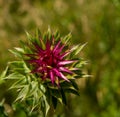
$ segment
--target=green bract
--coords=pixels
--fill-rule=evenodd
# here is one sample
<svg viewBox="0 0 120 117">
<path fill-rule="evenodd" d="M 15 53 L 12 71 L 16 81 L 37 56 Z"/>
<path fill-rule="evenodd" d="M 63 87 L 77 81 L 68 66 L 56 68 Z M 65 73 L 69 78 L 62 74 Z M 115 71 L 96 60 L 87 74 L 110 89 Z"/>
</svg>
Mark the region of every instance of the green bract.
<svg viewBox="0 0 120 117">
<path fill-rule="evenodd" d="M 21 41 L 21 47 L 15 47 L 14 50 L 10 50 L 15 56 L 20 58 L 16 61 L 9 62 L 7 67 L 3 73 L 2 72 L 1 77 L 4 81 L 7 80 L 12 80 L 13 84 L 11 85 L 10 89 L 15 89 L 18 93 L 18 95 L 15 101 L 16 102 L 20 102 L 26 105 L 30 110 L 30 112 L 34 111 L 36 109 L 42 112 L 44 116 L 46 116 L 50 107 L 54 107 L 54 110 L 57 106 L 58 101 L 59 102 L 65 104 L 67 104 L 66 93 L 71 93 L 77 95 L 79 95 L 79 90 L 78 86 L 75 81 L 76 79 L 84 77 L 83 71 L 82 68 L 86 63 L 87 62 L 82 59 L 78 56 L 78 55 L 82 49 L 86 44 L 73 46 L 70 44 L 71 34 L 66 35 L 65 37 L 61 37 L 58 31 L 54 32 L 53 34 L 49 28 L 47 32 L 45 32 L 42 36 L 41 31 L 37 30 L 35 36 L 30 35 L 27 31 L 27 36 L 28 40 L 25 42 Z M 48 59 L 45 58 L 47 55 Z M 61 57 L 65 56 L 64 59 Z M 54 59 L 50 61 L 49 60 L 49 59 Z M 58 57 L 57 59 L 55 58 Z"/>
</svg>

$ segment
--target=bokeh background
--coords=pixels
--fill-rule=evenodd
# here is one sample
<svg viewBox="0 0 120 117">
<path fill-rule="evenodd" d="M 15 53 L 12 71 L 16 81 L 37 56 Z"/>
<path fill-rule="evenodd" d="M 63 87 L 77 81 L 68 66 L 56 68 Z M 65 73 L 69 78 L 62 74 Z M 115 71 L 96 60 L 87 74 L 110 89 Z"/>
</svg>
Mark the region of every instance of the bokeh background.
<svg viewBox="0 0 120 117">
<path fill-rule="evenodd" d="M 26 39 L 25 29 L 29 32 L 34 34 L 34 29 L 38 28 L 43 31 L 49 26 L 54 30 L 59 29 L 61 34 L 64 35 L 72 32 L 72 44 L 83 43 L 88 42 L 87 46 L 84 49 L 81 53 L 80 57 L 82 57 L 89 61 L 89 63 L 84 70 L 93 77 L 89 78 L 84 78 L 79 80 L 79 84 L 80 90 L 81 95 L 79 97 L 73 96 L 69 96 L 68 102 L 68 107 L 62 106 L 58 108 L 54 115 L 49 114 L 50 117 L 112 117 L 120 117 L 120 1 L 118 0 L 0 0 L 0 72 L 4 69 L 8 61 L 15 60 L 14 56 L 7 50 L 19 45 L 19 40 L 23 39 L 22 40 Z M 0 84 L 0 100 L 5 99 L 6 101 L 6 105 L 4 105 L 7 109 L 8 113 L 10 113 L 10 105 L 14 98 L 14 93 L 7 90 L 7 84 Z M 23 109 L 19 108 L 16 113 L 15 117 L 29 117 L 25 113 Z M 4 117 L 1 113 L 0 117 Z M 38 117 L 35 114 L 34 117 Z"/>
</svg>

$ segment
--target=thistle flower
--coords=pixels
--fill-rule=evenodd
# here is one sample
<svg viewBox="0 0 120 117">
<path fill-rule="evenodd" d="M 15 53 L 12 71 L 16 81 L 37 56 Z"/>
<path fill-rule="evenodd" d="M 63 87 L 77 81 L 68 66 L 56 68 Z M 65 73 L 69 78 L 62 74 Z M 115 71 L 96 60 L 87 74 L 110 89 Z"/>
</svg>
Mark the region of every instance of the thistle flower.
<svg viewBox="0 0 120 117">
<path fill-rule="evenodd" d="M 74 73 L 70 70 L 69 69 L 69 65 L 76 62 L 76 60 L 68 60 L 65 58 L 69 55 L 70 51 L 68 50 L 65 51 L 64 49 L 66 45 L 61 42 L 63 41 L 59 40 L 56 42 L 55 43 L 55 39 L 53 35 L 51 39 L 52 40 L 47 40 L 45 44 L 45 48 L 44 50 L 41 46 L 40 47 L 38 43 L 33 43 L 33 46 L 36 48 L 33 50 L 33 54 L 25 54 L 30 57 L 29 58 L 28 62 L 35 67 L 33 69 L 31 72 L 31 73 L 35 73 L 39 74 L 42 79 L 43 80 L 50 79 L 52 83 L 52 84 L 57 83 L 59 86 L 59 80 L 63 79 L 64 80 L 68 82 L 70 82 L 68 78 L 67 78 L 65 74 L 67 73 L 68 74 L 72 74 Z M 45 43 L 43 42 L 44 40 L 40 38 L 40 40 L 39 38 L 40 43 Z"/>
<path fill-rule="evenodd" d="M 19 58 L 19 60 L 15 61 L 9 63 L 5 70 L 0 76 L 2 79 L 7 80 L 13 80 L 14 83 L 12 84 L 11 88 L 17 89 L 18 93 L 19 91 L 16 101 L 30 102 L 27 106 L 31 111 L 31 112 L 35 109 L 43 112 L 44 116 L 46 116 L 50 107 L 51 107 L 51 102 L 55 110 L 58 101 L 62 103 L 67 104 L 66 97 L 65 93 L 72 93 L 76 95 L 79 95 L 79 89 L 77 84 L 74 79 L 85 77 L 83 73 L 82 66 L 87 62 L 77 56 L 81 50 L 86 44 L 73 46 L 70 45 L 71 33 L 64 37 L 61 37 L 59 33 L 57 32 L 52 34 L 49 28 L 48 31 L 43 35 L 42 36 L 39 30 L 37 31 L 35 36 L 31 36 L 31 35 L 27 33 L 28 41 L 26 42 L 22 42 L 21 40 L 21 48 L 18 47 L 13 50 L 10 50 L 13 54 Z M 42 80 L 43 82 L 40 81 Z"/>
</svg>

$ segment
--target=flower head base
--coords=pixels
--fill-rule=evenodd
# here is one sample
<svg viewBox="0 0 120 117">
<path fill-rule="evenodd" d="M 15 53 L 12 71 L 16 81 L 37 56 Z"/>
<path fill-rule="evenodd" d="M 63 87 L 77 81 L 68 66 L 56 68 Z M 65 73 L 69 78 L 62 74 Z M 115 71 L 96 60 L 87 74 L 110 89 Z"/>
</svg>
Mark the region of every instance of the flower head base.
<svg viewBox="0 0 120 117">
<path fill-rule="evenodd" d="M 45 49 L 44 49 L 37 44 L 38 43 L 33 43 L 33 45 L 35 48 L 34 52 L 32 53 L 34 54 L 25 54 L 31 58 L 28 61 L 30 64 L 34 66 L 33 70 L 30 72 L 35 73 L 36 73 L 40 75 L 40 76 L 43 80 L 50 79 L 52 83 L 52 84 L 57 83 L 62 79 L 68 82 L 70 82 L 66 76 L 65 74 L 67 73 L 68 74 L 73 74 L 73 72 L 69 70 L 69 64 L 71 64 L 77 61 L 73 60 L 68 60 L 64 58 L 71 52 L 67 50 L 68 51 L 64 52 L 65 44 L 62 44 L 61 40 L 59 40 L 59 41 L 55 43 L 55 40 L 53 35 L 51 40 L 47 40 L 45 44 Z M 38 40 L 43 42 L 43 39 L 40 39 Z M 67 68 L 66 66 L 67 64 Z"/>
</svg>

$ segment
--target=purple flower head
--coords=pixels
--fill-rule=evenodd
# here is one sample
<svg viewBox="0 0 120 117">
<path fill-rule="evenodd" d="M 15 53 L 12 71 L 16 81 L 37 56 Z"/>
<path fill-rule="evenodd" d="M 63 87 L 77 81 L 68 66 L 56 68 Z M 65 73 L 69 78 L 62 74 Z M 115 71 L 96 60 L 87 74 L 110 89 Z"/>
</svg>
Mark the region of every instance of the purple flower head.
<svg viewBox="0 0 120 117">
<path fill-rule="evenodd" d="M 51 105 L 51 103 L 55 110 L 56 109 L 57 103 L 58 101 L 64 104 L 67 104 L 66 95 L 66 93 L 71 93 L 77 95 L 79 95 L 79 88 L 75 80 L 76 79 L 84 77 L 88 77 L 90 75 L 85 74 L 82 69 L 84 65 L 88 62 L 85 61 L 79 56 L 78 55 L 82 49 L 86 44 L 80 45 L 82 44 L 71 46 L 70 41 L 71 37 L 71 33 L 63 37 L 62 38 L 58 32 L 52 33 L 51 32 L 49 28 L 42 36 L 40 30 L 36 30 L 35 36 L 33 36 L 27 33 L 28 40 L 26 41 L 21 41 L 20 40 L 22 48 L 16 47 L 15 46 L 14 50 L 10 50 L 15 56 L 19 58 L 19 60 L 10 62 L 9 63 L 6 69 L 1 75 L 4 79 L 13 80 L 14 84 L 10 87 L 16 89 L 17 89 L 18 93 L 19 93 L 16 99 L 16 101 L 30 102 L 27 107 L 29 110 L 28 106 L 30 107 L 31 111 L 40 109 L 40 114 L 42 110 L 44 115 L 45 116 L 46 116 Z"/>
<path fill-rule="evenodd" d="M 50 79 L 53 85 L 55 83 L 59 85 L 59 81 L 62 80 L 66 80 L 64 81 L 70 82 L 68 78 L 67 79 L 66 74 L 73 74 L 73 73 L 69 68 L 72 63 L 76 62 L 76 60 L 68 60 L 66 59 L 67 55 L 71 52 L 65 49 L 66 45 L 59 39 L 58 41 L 55 41 L 55 39 L 53 35 L 52 38 L 47 40 L 45 43 L 42 41 L 45 41 L 44 40 L 40 38 L 39 41 L 42 44 L 44 43 L 44 49 L 43 48 L 40 44 L 33 42 L 35 43 L 32 43 L 34 47 L 34 50 L 32 54 L 25 54 L 30 57 L 29 58 L 28 62 L 33 66 L 33 71 L 32 69 L 31 73 L 35 73 L 39 75 L 42 79 L 43 80 Z"/>
</svg>

